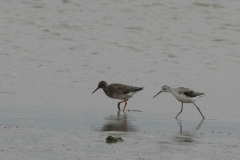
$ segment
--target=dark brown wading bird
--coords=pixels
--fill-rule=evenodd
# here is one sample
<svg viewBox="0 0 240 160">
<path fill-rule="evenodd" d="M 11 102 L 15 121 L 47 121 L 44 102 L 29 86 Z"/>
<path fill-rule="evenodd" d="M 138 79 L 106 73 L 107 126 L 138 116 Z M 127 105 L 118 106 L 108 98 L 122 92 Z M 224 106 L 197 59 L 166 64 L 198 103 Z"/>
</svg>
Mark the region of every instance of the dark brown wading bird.
<svg viewBox="0 0 240 160">
<path fill-rule="evenodd" d="M 137 92 L 143 90 L 143 87 L 139 87 L 129 86 L 121 84 L 112 84 L 108 85 L 105 81 L 100 81 L 97 88 L 92 93 L 92 94 L 99 89 L 102 88 L 106 95 L 111 98 L 123 100 L 124 101 L 119 102 L 118 105 L 118 110 L 120 110 L 120 103 L 125 102 L 125 105 L 123 111 L 125 110 L 127 103 L 128 99 L 133 97 L 132 96 Z"/>
</svg>

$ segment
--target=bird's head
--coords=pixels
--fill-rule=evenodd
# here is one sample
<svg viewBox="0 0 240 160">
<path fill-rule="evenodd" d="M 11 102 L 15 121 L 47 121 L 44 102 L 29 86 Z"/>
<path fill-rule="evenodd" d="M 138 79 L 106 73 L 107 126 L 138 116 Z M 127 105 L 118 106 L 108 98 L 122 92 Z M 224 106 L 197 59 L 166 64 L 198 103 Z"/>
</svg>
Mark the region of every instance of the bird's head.
<svg viewBox="0 0 240 160">
<path fill-rule="evenodd" d="M 98 90 L 98 89 L 103 88 L 108 85 L 107 84 L 105 81 L 101 81 L 98 83 L 98 87 L 92 92 L 92 94 Z"/>
<path fill-rule="evenodd" d="M 162 85 L 162 90 L 153 97 L 154 98 L 155 97 L 162 92 L 169 92 L 170 91 L 170 87 L 166 85 L 164 85 L 163 87 Z"/>
</svg>

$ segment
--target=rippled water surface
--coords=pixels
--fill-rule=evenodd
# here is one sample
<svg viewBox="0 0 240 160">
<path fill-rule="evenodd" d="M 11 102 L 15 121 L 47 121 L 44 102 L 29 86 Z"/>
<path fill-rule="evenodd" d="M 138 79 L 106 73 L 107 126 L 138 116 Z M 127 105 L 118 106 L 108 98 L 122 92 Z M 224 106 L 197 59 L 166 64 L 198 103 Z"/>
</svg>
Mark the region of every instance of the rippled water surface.
<svg viewBox="0 0 240 160">
<path fill-rule="evenodd" d="M 146 131 L 152 132 L 161 131 L 169 133 L 182 133 L 173 139 L 175 144 L 182 143 L 181 136 L 185 134 L 188 138 L 186 142 L 194 141 L 194 133 L 201 131 L 213 132 L 226 131 L 239 133 L 240 117 L 240 82 L 240 1 L 236 0 L 224 1 L 200 1 L 190 0 L 178 1 L 136 0 L 132 1 L 110 0 L 83 1 L 71 0 L 37 0 L 31 1 L 21 0 L 0 1 L 0 71 L 1 75 L 0 86 L 0 121 L 1 125 L 23 126 L 63 130 L 135 132 Z M 97 85 L 102 79 L 109 83 L 121 83 L 145 88 L 128 101 L 127 109 L 131 111 L 118 112 L 117 107 L 118 100 L 110 99 L 100 90 L 92 94 Z M 181 104 L 170 93 L 163 93 L 153 99 L 154 95 L 159 92 L 163 85 L 188 87 L 200 92 L 204 92 L 206 96 L 195 101 L 206 118 L 203 122 L 201 116 L 193 104 L 185 104 L 178 121 L 174 118 L 181 109 Z"/>
</svg>

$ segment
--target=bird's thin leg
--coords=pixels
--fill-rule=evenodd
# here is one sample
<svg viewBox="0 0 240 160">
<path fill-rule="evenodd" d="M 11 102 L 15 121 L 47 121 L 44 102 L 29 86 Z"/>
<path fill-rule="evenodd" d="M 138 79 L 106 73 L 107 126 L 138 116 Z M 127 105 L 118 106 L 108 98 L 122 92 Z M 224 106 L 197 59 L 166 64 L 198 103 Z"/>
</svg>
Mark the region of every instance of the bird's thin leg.
<svg viewBox="0 0 240 160">
<path fill-rule="evenodd" d="M 118 110 L 120 110 L 120 103 L 125 102 L 125 100 L 118 103 Z"/>
<path fill-rule="evenodd" d="M 197 108 L 202 116 L 203 118 L 204 120 L 205 118 L 198 107 L 197 107 L 195 103 L 193 103 Z"/>
<path fill-rule="evenodd" d="M 125 101 L 125 105 L 123 111 L 125 110 L 127 103 L 128 99 L 126 100 Z"/>
<path fill-rule="evenodd" d="M 177 118 L 180 113 L 182 112 L 183 108 L 183 104 L 182 102 L 181 110 L 175 118 Z"/>
</svg>

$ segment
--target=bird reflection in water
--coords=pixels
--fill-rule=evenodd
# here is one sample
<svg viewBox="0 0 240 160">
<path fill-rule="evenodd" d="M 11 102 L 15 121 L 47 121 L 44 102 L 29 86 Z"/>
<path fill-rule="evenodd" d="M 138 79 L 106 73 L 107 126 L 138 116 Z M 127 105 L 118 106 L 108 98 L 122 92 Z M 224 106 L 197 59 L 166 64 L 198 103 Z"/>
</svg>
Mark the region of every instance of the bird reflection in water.
<svg viewBox="0 0 240 160">
<path fill-rule="evenodd" d="M 119 110 L 116 116 L 114 115 L 107 117 L 106 116 L 107 122 L 102 128 L 101 131 L 113 131 L 130 132 L 134 132 L 138 131 L 137 127 L 136 126 L 131 124 L 131 121 L 134 120 L 130 117 L 124 112 L 121 112 Z M 123 113 L 122 115 L 119 113 Z"/>
<path fill-rule="evenodd" d="M 175 143 L 180 144 L 191 143 L 196 142 L 196 138 L 197 139 L 196 133 L 200 128 L 204 120 L 205 119 L 202 119 L 196 128 L 197 129 L 191 130 L 187 130 L 183 131 L 182 128 L 182 122 L 178 120 L 177 121 L 178 124 L 180 128 L 180 130 L 179 134 L 175 135 L 173 139 Z"/>
</svg>

